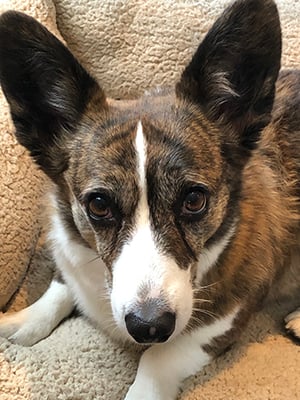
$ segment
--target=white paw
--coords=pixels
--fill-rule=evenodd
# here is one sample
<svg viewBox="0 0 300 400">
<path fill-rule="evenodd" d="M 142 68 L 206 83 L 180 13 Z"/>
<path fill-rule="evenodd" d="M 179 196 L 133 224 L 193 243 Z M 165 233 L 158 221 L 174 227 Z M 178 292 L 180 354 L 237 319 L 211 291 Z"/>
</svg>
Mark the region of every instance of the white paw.
<svg viewBox="0 0 300 400">
<path fill-rule="evenodd" d="M 297 310 L 289 314 L 285 319 L 285 323 L 286 323 L 285 327 L 288 332 L 294 336 L 300 339 L 300 308 L 297 309 Z"/>
<path fill-rule="evenodd" d="M 126 395 L 124 400 L 134 400 L 143 399 L 145 393 L 143 393 L 139 390 L 135 388 L 134 389 L 134 385 L 132 385 Z"/>
<path fill-rule="evenodd" d="M 18 312 L 9 314 L 0 314 L 0 336 L 5 337 L 13 343 L 19 344 L 25 346 L 31 346 L 45 337 L 49 334 L 49 330 L 45 325 L 44 327 L 40 316 L 36 315 L 32 315 L 30 308 L 27 308 Z"/>
<path fill-rule="evenodd" d="M 47 337 L 60 322 L 72 312 L 73 306 L 73 299 L 66 285 L 53 281 L 42 297 L 30 306 L 18 312 L 9 314 L 0 314 L 0 335 L 6 338 L 12 342 L 18 344 L 25 346 L 30 346 Z"/>
<path fill-rule="evenodd" d="M 155 382 L 149 383 L 151 382 L 143 382 L 143 384 L 134 382 L 127 393 L 125 400 L 175 400 L 177 395 L 174 395 L 173 391 L 169 386 L 168 390 L 168 382 L 165 388 L 161 387 Z"/>
<path fill-rule="evenodd" d="M 129 388 L 129 389 L 125 398 L 125 400 L 173 400 L 175 399 L 170 399 L 163 396 L 157 390 L 157 388 L 153 387 L 152 388 L 146 387 L 140 387 L 134 384 Z"/>
</svg>

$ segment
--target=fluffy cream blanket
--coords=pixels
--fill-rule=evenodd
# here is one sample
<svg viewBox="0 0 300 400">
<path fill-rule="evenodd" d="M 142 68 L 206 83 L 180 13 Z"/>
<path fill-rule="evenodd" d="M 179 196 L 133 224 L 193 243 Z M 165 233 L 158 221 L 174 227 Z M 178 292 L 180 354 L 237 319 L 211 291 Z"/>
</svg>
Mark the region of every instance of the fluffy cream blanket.
<svg viewBox="0 0 300 400">
<path fill-rule="evenodd" d="M 37 18 L 59 37 L 64 39 L 86 68 L 95 75 L 109 94 L 115 97 L 132 97 L 153 86 L 173 83 L 213 21 L 228 2 L 224 0 L 146 0 L 80 0 L 33 0 L 0 0 L 0 12 L 10 9 L 21 10 Z M 95 329 L 83 317 L 73 317 L 60 325 L 50 337 L 30 348 L 22 348 L 0 338 L 0 400 L 29 399 L 74 399 L 121 400 L 134 377 L 139 355 L 128 349 L 119 347 Z M 33 302 L 47 288 L 52 272 L 52 262 L 43 244 L 41 208 L 47 180 L 35 167 L 24 150 L 15 142 L 6 102 L 0 92 L 0 194 L 0 244 L 0 310 L 16 310 Z M 196 376 L 189 379 L 184 385 L 181 396 L 181 400 L 206 399 L 272 400 L 279 399 L 298 399 L 300 395 L 300 349 L 282 335 L 281 322 L 283 315 L 294 307 L 287 298 L 279 298 L 254 317 L 239 344 Z M 300 2 L 296 0 L 278 0 L 283 30 L 283 66 L 300 67 Z M 293 304 L 300 304 L 300 298 L 293 297 Z"/>
</svg>

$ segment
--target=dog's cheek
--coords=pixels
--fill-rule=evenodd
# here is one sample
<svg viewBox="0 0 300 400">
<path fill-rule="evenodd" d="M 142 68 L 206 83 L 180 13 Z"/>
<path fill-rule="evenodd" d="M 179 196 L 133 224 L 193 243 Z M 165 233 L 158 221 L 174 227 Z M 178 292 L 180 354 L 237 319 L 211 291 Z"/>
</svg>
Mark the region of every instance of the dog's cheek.
<svg viewBox="0 0 300 400">
<path fill-rule="evenodd" d="M 75 203 L 72 206 L 72 211 L 74 223 L 82 239 L 84 240 L 85 244 L 96 252 L 107 268 L 108 274 L 109 279 L 113 262 L 116 257 L 117 251 L 117 244 L 116 246 L 117 235 L 116 230 L 112 228 L 102 229 L 96 229 L 90 221 L 80 205 L 81 204 Z M 110 286 L 112 282 L 108 282 Z"/>
<path fill-rule="evenodd" d="M 81 206 L 77 201 L 78 200 L 73 200 L 72 206 L 72 210 L 73 220 L 76 227 L 83 240 L 87 243 L 90 248 L 97 252 L 97 245 L 96 241 L 95 232 L 92 226 L 88 220 Z"/>
<path fill-rule="evenodd" d="M 179 334 L 185 329 L 188 324 L 192 314 L 193 304 L 192 274 L 192 269 L 191 265 L 188 269 L 181 269 L 174 261 L 166 265 L 166 270 L 165 274 L 166 278 L 164 285 L 165 289 L 168 294 L 168 297 L 171 304 L 176 313 L 176 325 L 175 330 L 173 336 L 177 336 Z"/>
</svg>

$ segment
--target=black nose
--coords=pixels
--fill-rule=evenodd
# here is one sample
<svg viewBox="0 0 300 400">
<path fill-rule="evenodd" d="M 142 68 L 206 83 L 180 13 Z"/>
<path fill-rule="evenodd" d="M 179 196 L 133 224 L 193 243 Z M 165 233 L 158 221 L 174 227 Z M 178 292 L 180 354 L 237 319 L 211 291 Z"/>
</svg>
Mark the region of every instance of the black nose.
<svg viewBox="0 0 300 400">
<path fill-rule="evenodd" d="M 174 313 L 170 312 L 163 312 L 160 316 L 154 317 L 154 315 L 150 318 L 145 319 L 140 313 L 130 313 L 125 316 L 125 320 L 127 329 L 130 335 L 134 338 L 136 342 L 141 343 L 158 343 L 165 342 L 172 334 L 175 328 L 175 324 L 176 318 Z"/>
</svg>

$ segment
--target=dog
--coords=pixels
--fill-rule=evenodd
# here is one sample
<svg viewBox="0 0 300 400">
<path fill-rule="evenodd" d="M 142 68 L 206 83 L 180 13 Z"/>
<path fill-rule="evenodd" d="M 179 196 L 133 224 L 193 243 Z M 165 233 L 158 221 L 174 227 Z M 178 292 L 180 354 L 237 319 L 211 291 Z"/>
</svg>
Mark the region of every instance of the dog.
<svg viewBox="0 0 300 400">
<path fill-rule="evenodd" d="M 300 71 L 280 71 L 281 31 L 277 8 L 273 0 L 237 0 L 224 11 L 199 46 L 174 88 L 155 90 L 136 100 L 128 101 L 108 99 L 101 87 L 80 64 L 63 44 L 33 18 L 17 12 L 7 12 L 0 17 L 0 76 L 2 88 L 10 107 L 18 141 L 27 148 L 35 161 L 54 183 L 49 195 L 50 211 L 49 237 L 58 272 L 44 295 L 30 307 L 13 314 L 3 314 L 0 320 L 0 334 L 15 343 L 28 346 L 44 338 L 76 307 L 117 340 L 145 347 L 135 379 L 126 396 L 126 400 L 175 400 L 182 380 L 198 371 L 235 342 L 253 312 L 259 308 L 270 289 L 290 268 L 291 260 L 299 248 L 300 182 Z M 296 337 L 300 337 L 300 309 L 286 317 L 286 328 Z"/>
</svg>

